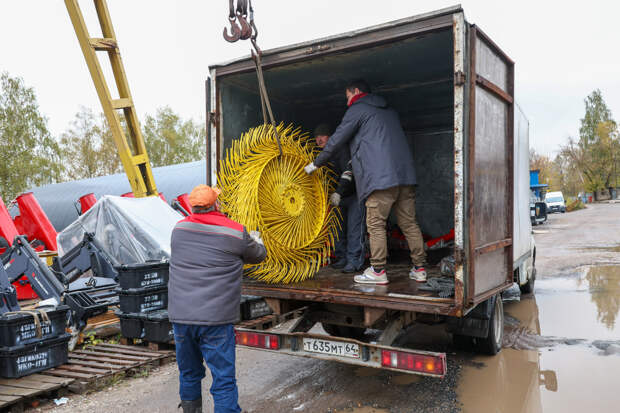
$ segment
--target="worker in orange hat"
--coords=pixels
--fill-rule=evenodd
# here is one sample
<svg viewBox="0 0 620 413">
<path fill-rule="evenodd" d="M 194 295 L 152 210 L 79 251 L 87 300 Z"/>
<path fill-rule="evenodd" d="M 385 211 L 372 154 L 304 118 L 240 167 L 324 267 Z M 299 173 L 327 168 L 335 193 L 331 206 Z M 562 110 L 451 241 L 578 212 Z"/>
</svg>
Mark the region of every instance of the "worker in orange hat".
<svg viewBox="0 0 620 413">
<path fill-rule="evenodd" d="M 189 197 L 192 213 L 176 225 L 172 233 L 170 266 L 168 310 L 173 327 L 180 378 L 180 391 L 181 405 L 184 413 L 202 413 L 201 381 L 205 376 L 204 360 L 211 371 L 213 382 L 210 390 L 214 403 L 215 413 L 240 412 L 235 372 L 235 338 L 233 323 L 238 322 L 241 293 L 241 277 L 244 263 L 260 263 L 267 255 L 259 232 L 249 232 L 240 224 L 229 219 L 218 211 L 217 199 L 220 193 L 220 189 L 204 185 L 200 185 L 193 189 Z"/>
</svg>

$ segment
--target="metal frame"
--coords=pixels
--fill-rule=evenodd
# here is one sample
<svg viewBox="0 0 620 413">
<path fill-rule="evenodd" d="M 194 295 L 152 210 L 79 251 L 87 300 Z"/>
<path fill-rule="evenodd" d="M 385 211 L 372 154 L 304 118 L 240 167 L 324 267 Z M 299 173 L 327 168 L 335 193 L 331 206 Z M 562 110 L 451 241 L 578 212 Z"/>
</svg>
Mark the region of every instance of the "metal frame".
<svg viewBox="0 0 620 413">
<path fill-rule="evenodd" d="M 471 25 L 469 32 L 469 74 L 469 123 L 468 146 L 468 239 L 467 292 L 465 302 L 472 307 L 511 286 L 513 281 L 513 259 L 512 254 L 513 246 L 513 224 L 514 207 L 513 203 L 514 191 L 513 179 L 514 171 L 513 163 L 514 139 L 514 62 L 483 32 L 476 25 Z M 505 205 L 508 210 L 507 217 L 505 238 L 482 245 L 476 245 L 478 227 L 475 222 L 474 208 L 475 180 L 476 161 L 475 157 L 476 119 L 476 86 L 481 87 L 503 101 L 507 106 L 507 124 L 505 137 L 507 154 L 506 163 L 507 172 Z M 475 257 L 495 251 L 503 248 L 506 255 L 506 282 L 490 290 L 476 295 L 475 290 Z M 507 91 L 502 90 L 498 85 L 478 74 L 476 70 L 476 43 L 481 40 L 499 56 L 507 65 Z"/>
<path fill-rule="evenodd" d="M 124 169 L 135 197 L 154 196 L 158 195 L 143 137 L 142 136 L 137 114 L 130 91 L 108 8 L 106 0 L 93 0 L 104 38 L 91 38 L 87 28 L 77 0 L 65 0 L 65 3 L 104 112 L 109 125 Z M 106 51 L 108 55 L 119 94 L 119 99 L 113 99 L 108 86 L 96 53 L 98 51 Z M 118 110 L 122 110 L 127 124 L 128 139 L 119 117 Z"/>
<path fill-rule="evenodd" d="M 242 332 L 263 333 L 277 335 L 280 341 L 280 349 L 276 350 L 247 346 L 237 343 L 237 346 L 242 346 L 249 349 L 274 353 L 341 362 L 347 364 L 383 369 L 408 374 L 421 375 L 439 378 L 443 378 L 447 372 L 446 353 L 425 351 L 399 347 L 393 347 L 387 344 L 363 342 L 355 339 L 304 332 L 294 332 L 295 328 L 303 317 L 308 308 L 304 307 L 281 315 L 270 315 L 255 320 L 243 321 L 235 326 L 235 331 Z M 444 375 L 433 374 L 399 369 L 383 366 L 381 360 L 381 350 L 405 352 L 416 355 L 437 357 L 442 360 Z M 304 338 L 310 338 L 356 344 L 360 346 L 360 359 L 343 356 L 330 355 L 306 351 L 301 343 Z M 395 325 L 402 325 L 404 318 L 395 319 Z M 393 341 L 394 331 L 399 329 L 395 327 L 389 336 L 393 339 L 388 341 Z"/>
</svg>

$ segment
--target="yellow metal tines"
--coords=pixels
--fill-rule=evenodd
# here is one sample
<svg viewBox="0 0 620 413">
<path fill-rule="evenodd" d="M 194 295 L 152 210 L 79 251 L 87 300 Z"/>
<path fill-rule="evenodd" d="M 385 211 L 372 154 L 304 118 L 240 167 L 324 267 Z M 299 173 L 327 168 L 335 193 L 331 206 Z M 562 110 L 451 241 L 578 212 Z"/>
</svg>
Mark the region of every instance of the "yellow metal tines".
<svg viewBox="0 0 620 413">
<path fill-rule="evenodd" d="M 249 277 L 272 283 L 292 283 L 312 277 L 325 262 L 329 256 L 338 225 L 337 210 L 328 206 L 328 194 L 333 188 L 334 181 L 325 168 L 321 168 L 312 175 L 307 175 L 302 168 L 313 160 L 314 142 L 298 128 L 291 126 L 285 127 L 281 124 L 277 129 L 281 140 L 282 152 L 280 157 L 272 126 L 266 125 L 251 129 L 239 139 L 234 141 L 221 162 L 218 177 L 218 185 L 222 190 L 219 200 L 223 211 L 250 230 L 260 230 L 268 252 L 266 260 L 262 264 L 245 266 Z"/>
</svg>

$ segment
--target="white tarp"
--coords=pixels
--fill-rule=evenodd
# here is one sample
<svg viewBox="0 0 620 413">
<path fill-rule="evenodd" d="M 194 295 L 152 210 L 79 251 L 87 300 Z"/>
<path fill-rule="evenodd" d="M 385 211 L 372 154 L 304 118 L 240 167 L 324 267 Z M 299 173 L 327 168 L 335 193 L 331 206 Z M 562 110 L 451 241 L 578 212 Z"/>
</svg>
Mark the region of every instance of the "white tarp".
<svg viewBox="0 0 620 413">
<path fill-rule="evenodd" d="M 173 228 L 183 217 L 166 203 L 158 197 L 134 198 L 129 198 L 108 195 L 102 197 L 93 207 L 57 235 L 58 252 L 61 257 L 82 241 L 85 232 L 92 233 L 106 253 L 112 256 L 121 264 L 141 263 L 152 260 L 168 259 L 170 255 L 170 239 Z"/>
</svg>

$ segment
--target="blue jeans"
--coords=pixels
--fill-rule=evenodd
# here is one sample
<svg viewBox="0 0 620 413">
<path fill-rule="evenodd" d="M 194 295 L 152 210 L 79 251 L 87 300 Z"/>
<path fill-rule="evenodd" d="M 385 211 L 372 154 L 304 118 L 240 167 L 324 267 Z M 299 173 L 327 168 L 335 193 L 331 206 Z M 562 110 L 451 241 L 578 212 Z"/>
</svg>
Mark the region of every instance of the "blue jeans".
<svg viewBox="0 0 620 413">
<path fill-rule="evenodd" d="M 233 325 L 229 324 L 213 326 L 201 325 L 192 325 L 173 323 L 174 337 L 176 345 L 176 354 L 180 375 L 180 399 L 186 401 L 191 401 L 201 398 L 201 381 L 205 376 L 204 360 L 211 371 L 212 379 L 212 385 L 210 391 L 214 401 L 214 413 L 237 413 L 241 412 L 238 402 L 238 392 L 235 374 L 235 335 Z"/>
<path fill-rule="evenodd" d="M 357 199 L 357 195 L 342 198 L 339 207 L 342 215 L 341 228 L 338 233 L 338 239 L 335 243 L 334 254 L 337 260 L 345 258 L 348 265 L 352 266 L 357 269 L 361 268 L 364 263 L 365 257 L 365 251 L 364 247 L 366 228 L 364 216 L 365 210 Z"/>
</svg>

